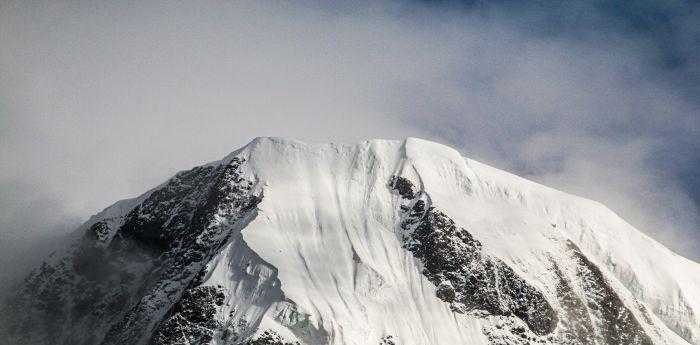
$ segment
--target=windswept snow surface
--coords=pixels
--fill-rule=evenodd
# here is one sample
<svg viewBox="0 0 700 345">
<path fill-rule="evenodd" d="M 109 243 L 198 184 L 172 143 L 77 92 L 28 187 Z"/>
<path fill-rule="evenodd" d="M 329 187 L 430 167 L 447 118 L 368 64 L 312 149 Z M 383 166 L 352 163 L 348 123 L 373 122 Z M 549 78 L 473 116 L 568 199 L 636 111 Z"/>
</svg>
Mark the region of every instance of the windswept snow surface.
<svg viewBox="0 0 700 345">
<path fill-rule="evenodd" d="M 251 163 L 264 185 L 265 194 L 258 217 L 243 231 L 244 239 L 252 249 L 278 269 L 284 294 L 313 316 L 315 323 L 329 332 L 336 344 L 357 344 L 389 334 L 406 344 L 488 344 L 480 330 L 483 319 L 453 314 L 446 304 L 435 298 L 435 287 L 422 276 L 420 268 L 397 236 L 397 196 L 385 187 L 393 174 L 405 176 L 429 193 L 432 203 L 443 210 L 484 244 L 484 248 L 513 267 L 519 273 L 547 293 L 554 294 L 550 262 L 565 262 L 560 249 L 568 238 L 605 271 L 606 276 L 631 306 L 640 300 L 668 329 L 661 328 L 660 338 L 669 343 L 684 343 L 676 334 L 693 344 L 700 344 L 700 265 L 676 255 L 632 227 L 601 204 L 554 190 L 463 157 L 457 151 L 439 144 L 412 138 L 403 142 L 375 140 L 354 145 L 313 144 L 274 138 L 259 138 L 249 145 Z"/>
<path fill-rule="evenodd" d="M 336 345 L 393 344 L 400 345 L 495 344 L 687 344 L 700 345 L 700 265 L 680 257 L 638 231 L 601 204 L 551 189 L 463 157 L 450 147 L 415 138 L 402 141 L 374 140 L 353 144 L 315 144 L 279 138 L 259 138 L 221 160 L 182 173 L 138 198 L 121 201 L 92 218 L 77 231 L 85 234 L 79 247 L 61 254 L 31 278 L 33 285 L 17 305 L 20 310 L 45 310 L 43 295 L 55 288 L 61 308 L 75 312 L 79 300 L 82 310 L 108 305 L 114 311 L 108 319 L 95 312 L 90 317 L 74 316 L 69 326 L 45 328 L 63 343 L 214 344 L 332 344 Z M 122 306 L 105 297 L 64 298 L 94 283 L 96 294 L 121 296 L 112 288 L 69 268 L 79 261 L 85 249 L 120 258 L 110 278 L 131 293 Z M 427 262 L 426 251 L 458 256 L 446 263 Z M 132 259 L 123 252 L 136 247 L 140 254 Z M 531 319 L 554 313 L 554 318 Z"/>
</svg>

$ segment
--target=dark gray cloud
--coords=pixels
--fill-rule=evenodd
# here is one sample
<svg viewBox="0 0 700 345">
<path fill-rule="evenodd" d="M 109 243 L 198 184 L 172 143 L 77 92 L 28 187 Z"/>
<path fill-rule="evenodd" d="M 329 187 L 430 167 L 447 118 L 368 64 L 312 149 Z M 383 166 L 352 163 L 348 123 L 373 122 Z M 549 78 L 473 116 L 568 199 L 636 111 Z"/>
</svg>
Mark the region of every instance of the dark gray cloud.
<svg viewBox="0 0 700 345">
<path fill-rule="evenodd" d="M 84 219 L 116 200 L 139 194 L 178 170 L 219 158 L 258 135 L 288 136 L 311 140 L 355 141 L 362 138 L 420 136 L 455 145 L 468 156 L 570 192 L 602 201 L 642 230 L 686 256 L 700 259 L 699 185 L 698 76 L 699 29 L 696 5 L 646 1 L 610 3 L 585 1 L 554 5 L 550 1 L 527 5 L 516 2 L 298 2 L 210 1 L 197 3 L 27 2 L 7 2 L 0 5 L 0 144 L 3 217 L 2 245 L 41 251 L 34 240 L 63 232 L 76 218 Z M 3 266 L 22 261 L 22 256 L 4 255 Z"/>
</svg>

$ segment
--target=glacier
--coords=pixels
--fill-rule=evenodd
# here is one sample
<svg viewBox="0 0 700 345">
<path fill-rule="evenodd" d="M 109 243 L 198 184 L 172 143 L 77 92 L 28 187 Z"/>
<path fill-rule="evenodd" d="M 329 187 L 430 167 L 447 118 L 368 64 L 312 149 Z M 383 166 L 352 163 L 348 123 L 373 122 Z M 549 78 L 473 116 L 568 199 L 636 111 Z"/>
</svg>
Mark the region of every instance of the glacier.
<svg viewBox="0 0 700 345">
<path fill-rule="evenodd" d="M 219 161 L 184 171 L 137 198 L 120 201 L 94 216 L 73 233 L 73 244 L 53 254 L 24 281 L 0 312 L 0 343 L 17 344 L 443 344 L 700 344 L 700 265 L 670 251 L 597 202 L 560 192 L 464 157 L 450 147 L 417 138 L 402 140 L 371 140 L 353 144 L 315 143 L 268 137 L 256 139 Z"/>
</svg>

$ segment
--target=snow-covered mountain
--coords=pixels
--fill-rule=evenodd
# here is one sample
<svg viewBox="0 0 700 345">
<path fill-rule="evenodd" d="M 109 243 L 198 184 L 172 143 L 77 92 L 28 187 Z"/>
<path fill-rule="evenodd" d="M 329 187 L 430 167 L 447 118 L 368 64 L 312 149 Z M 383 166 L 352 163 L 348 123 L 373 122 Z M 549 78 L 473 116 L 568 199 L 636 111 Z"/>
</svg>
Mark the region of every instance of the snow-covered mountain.
<svg viewBox="0 0 700 345">
<path fill-rule="evenodd" d="M 118 202 L 93 217 L 76 231 L 73 245 L 57 253 L 31 275 L 0 313 L 0 343 L 9 344 L 392 344 L 400 345 L 451 344 L 700 344 L 700 265 L 678 256 L 646 236 L 599 203 L 557 191 L 465 158 L 451 148 L 419 139 L 400 141 L 373 140 L 355 144 L 312 144 L 277 138 L 259 138 L 221 160 L 183 172 L 137 198 Z"/>
</svg>

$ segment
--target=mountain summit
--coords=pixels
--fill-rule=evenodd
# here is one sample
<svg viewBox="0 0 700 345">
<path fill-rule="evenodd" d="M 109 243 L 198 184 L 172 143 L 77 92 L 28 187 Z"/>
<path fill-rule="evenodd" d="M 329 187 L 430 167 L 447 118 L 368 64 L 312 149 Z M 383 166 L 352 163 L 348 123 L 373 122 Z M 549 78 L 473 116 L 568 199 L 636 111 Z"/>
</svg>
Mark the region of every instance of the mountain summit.
<svg viewBox="0 0 700 345">
<path fill-rule="evenodd" d="M 30 275 L 0 313 L 0 344 L 124 344 L 161 345 L 188 344 L 427 345 L 530 344 L 613 345 L 700 344 L 700 265 L 676 255 L 637 230 L 599 203 L 563 193 L 468 159 L 449 147 L 411 137 L 404 141 L 373 140 L 354 144 L 313 144 L 277 138 L 258 138 L 223 159 L 178 173 L 163 184 L 134 199 L 121 200 L 90 219 L 77 230 L 72 246 L 54 254 Z"/>
</svg>

